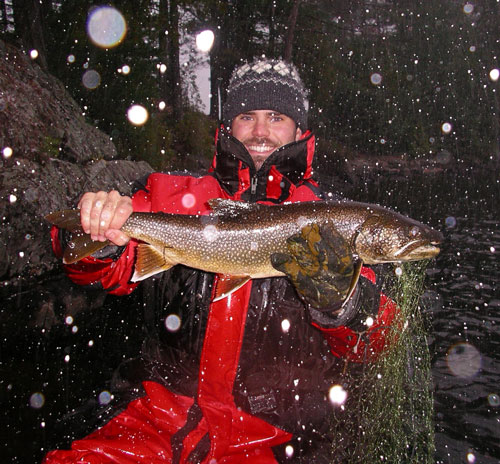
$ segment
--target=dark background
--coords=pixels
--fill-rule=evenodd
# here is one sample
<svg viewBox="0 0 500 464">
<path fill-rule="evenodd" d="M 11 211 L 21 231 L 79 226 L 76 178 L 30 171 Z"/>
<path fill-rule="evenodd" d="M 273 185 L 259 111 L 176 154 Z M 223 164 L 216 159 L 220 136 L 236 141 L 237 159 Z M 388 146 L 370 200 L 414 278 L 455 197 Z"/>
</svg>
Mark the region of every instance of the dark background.
<svg viewBox="0 0 500 464">
<path fill-rule="evenodd" d="M 311 126 L 318 137 L 318 176 L 324 189 L 340 190 L 352 199 L 383 204 L 443 230 L 446 238 L 441 255 L 429 265 L 424 309 L 430 322 L 428 339 L 434 380 L 436 463 L 494 463 L 500 461 L 499 291 L 500 207 L 498 82 L 490 72 L 498 68 L 500 4 L 495 0 L 471 2 L 342 1 L 119 1 L 112 3 L 124 16 L 128 29 L 122 42 L 111 48 L 101 48 L 89 41 L 85 24 L 90 13 L 101 4 L 82 1 L 0 1 L 0 36 L 29 55 L 32 49 L 39 51 L 35 62 L 61 81 L 82 110 L 85 120 L 112 138 L 119 159 L 147 162 L 156 169 L 206 167 L 213 152 L 213 133 L 217 118 L 217 98 L 211 100 L 210 115 L 203 114 L 193 82 L 204 59 L 212 77 L 212 95 L 225 83 L 235 64 L 259 54 L 293 60 L 310 90 Z M 35 277 L 1 282 L 0 399 L 2 459 L 6 462 L 37 463 L 46 451 L 75 437 L 81 415 L 90 418 L 109 398 L 115 368 L 125 359 L 137 353 L 143 337 L 140 293 L 119 299 L 73 287 L 57 270 Z M 207 56 L 198 54 L 193 43 L 196 33 L 210 27 L 215 33 L 215 45 Z M 132 126 L 125 113 L 133 102 L 146 106 L 151 117 L 144 126 Z M 92 89 L 84 86 L 81 80 L 87 70 L 97 71 L 101 83 Z M 0 88 L 0 117 L 6 103 Z M 116 71 L 129 64 L 129 75 Z M 159 110 L 158 102 L 165 101 L 165 109 Z"/>
</svg>

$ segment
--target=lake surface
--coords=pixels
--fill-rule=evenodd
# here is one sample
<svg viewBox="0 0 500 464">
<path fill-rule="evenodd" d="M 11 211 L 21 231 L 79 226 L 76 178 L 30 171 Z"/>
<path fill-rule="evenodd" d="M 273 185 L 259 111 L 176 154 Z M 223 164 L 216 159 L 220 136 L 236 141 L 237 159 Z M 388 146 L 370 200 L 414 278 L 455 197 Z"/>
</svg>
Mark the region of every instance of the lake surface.
<svg viewBox="0 0 500 464">
<path fill-rule="evenodd" d="M 367 182 L 365 190 L 360 193 L 360 200 L 373 201 L 392 206 L 402 213 L 428 223 L 440 229 L 445 234 L 445 241 L 439 256 L 429 264 L 427 286 L 423 300 L 431 325 L 428 338 L 434 383 L 436 435 L 436 464 L 474 463 L 500 463 L 500 187 L 497 170 L 475 172 L 473 168 L 458 176 L 444 172 L 430 181 L 423 176 L 415 176 L 410 179 L 380 177 L 379 183 Z"/>
<path fill-rule="evenodd" d="M 381 203 L 439 228 L 446 236 L 441 255 L 429 265 L 427 288 L 423 300 L 426 314 L 430 322 L 429 341 L 434 382 L 436 446 L 436 464 L 500 463 L 500 294 L 497 289 L 500 284 L 499 260 L 500 246 L 500 187 L 493 171 L 470 172 L 458 177 L 444 173 L 432 177 L 414 176 L 409 180 L 385 175 L 357 190 L 354 199 Z M 112 400 L 110 393 L 113 370 L 125 359 L 139 351 L 141 340 L 141 311 L 130 312 L 130 305 L 139 305 L 137 296 L 107 298 L 103 307 L 101 294 L 76 295 L 81 301 L 81 307 L 94 306 L 93 310 L 75 311 L 71 319 L 66 318 L 64 293 L 77 292 L 63 276 L 54 275 L 29 287 L 12 286 L 1 289 L 2 305 L 0 312 L 0 382 L 1 454 L 4 462 L 27 463 L 39 462 L 47 449 L 65 443 L 81 431 L 93 429 L 92 417 L 99 407 Z"/>
<path fill-rule="evenodd" d="M 487 217 L 477 218 L 458 218 L 456 225 L 449 233 L 445 251 L 437 261 L 431 276 L 432 288 L 427 294 L 433 318 L 432 333 L 429 339 L 433 361 L 432 365 L 435 387 L 436 426 L 439 463 L 455 463 L 464 462 L 491 463 L 500 461 L 500 295 L 498 289 L 500 285 L 499 267 L 500 237 L 500 222 Z"/>
</svg>

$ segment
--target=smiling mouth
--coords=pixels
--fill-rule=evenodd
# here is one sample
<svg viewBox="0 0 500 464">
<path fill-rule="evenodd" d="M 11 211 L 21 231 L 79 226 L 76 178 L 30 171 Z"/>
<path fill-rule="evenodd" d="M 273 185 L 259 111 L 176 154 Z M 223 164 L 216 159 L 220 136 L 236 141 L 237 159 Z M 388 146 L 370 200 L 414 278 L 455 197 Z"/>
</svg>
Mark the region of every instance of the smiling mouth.
<svg viewBox="0 0 500 464">
<path fill-rule="evenodd" d="M 273 145 L 250 145 L 248 146 L 248 150 L 249 150 L 260 153 L 264 153 L 275 149 L 276 147 Z"/>
</svg>

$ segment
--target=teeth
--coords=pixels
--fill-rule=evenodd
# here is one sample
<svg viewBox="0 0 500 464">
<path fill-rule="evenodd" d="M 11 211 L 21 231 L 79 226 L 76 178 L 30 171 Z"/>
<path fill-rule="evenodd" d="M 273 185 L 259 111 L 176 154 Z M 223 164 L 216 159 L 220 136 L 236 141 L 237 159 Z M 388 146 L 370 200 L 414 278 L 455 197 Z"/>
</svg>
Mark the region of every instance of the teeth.
<svg viewBox="0 0 500 464">
<path fill-rule="evenodd" d="M 263 153 L 264 152 L 266 152 L 271 150 L 275 147 L 270 146 L 260 145 L 256 146 L 250 146 L 248 147 L 249 149 L 250 150 Z"/>
</svg>

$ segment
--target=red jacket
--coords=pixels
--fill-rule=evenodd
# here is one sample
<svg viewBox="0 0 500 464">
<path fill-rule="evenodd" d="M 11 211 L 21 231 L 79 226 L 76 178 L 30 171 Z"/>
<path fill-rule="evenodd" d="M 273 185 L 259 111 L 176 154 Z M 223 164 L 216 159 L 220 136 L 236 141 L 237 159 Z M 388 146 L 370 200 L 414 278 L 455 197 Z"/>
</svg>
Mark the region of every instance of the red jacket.
<svg viewBox="0 0 500 464">
<path fill-rule="evenodd" d="M 71 451 L 54 451 L 47 456 L 46 463 L 74 462 L 81 457 L 86 462 L 199 462 L 235 463 L 246 462 L 275 463 L 279 457 L 279 445 L 291 444 L 297 456 L 316 456 L 330 446 L 305 445 L 301 437 L 304 422 L 319 430 L 325 419 L 321 406 L 328 394 L 328 387 L 335 383 L 335 374 L 348 360 L 357 362 L 371 359 L 384 348 L 386 331 L 393 318 L 395 307 L 384 295 L 380 295 L 378 316 L 374 324 L 361 336 L 349 327 L 326 324 L 308 313 L 286 278 L 251 280 L 230 297 L 216 302 L 211 302 L 210 290 L 217 278 L 198 271 L 174 268 L 171 274 L 149 282 L 157 288 L 162 280 L 162 296 L 179 288 L 181 296 L 173 295 L 171 307 L 179 307 L 180 334 L 162 333 L 150 344 L 155 347 L 144 354 L 144 362 L 156 373 L 143 379 L 144 396 L 130 403 L 125 411 L 88 437 L 74 442 Z M 152 174 L 133 197 L 134 211 L 140 211 L 203 215 L 208 212 L 207 199 L 221 198 L 272 203 L 309 201 L 321 198 L 321 192 L 311 177 L 315 138 L 308 132 L 300 141 L 276 150 L 257 173 L 243 145 L 223 132 L 218 139 L 216 156 L 209 173 L 199 177 L 186 174 Z M 85 285 L 98 285 L 116 295 L 131 293 L 137 285 L 129 282 L 134 266 L 136 242 L 132 239 L 119 256 L 102 259 L 90 257 L 65 268 L 73 282 Z M 158 297 L 154 302 L 160 321 L 166 321 L 166 306 Z M 375 273 L 365 267 L 362 276 L 375 283 Z M 180 364 L 185 372 L 168 379 L 168 373 L 176 370 Z M 304 411 L 286 418 L 291 405 Z M 54 229 L 54 250 L 60 254 L 60 246 Z M 158 362 L 167 375 L 158 375 Z M 314 399 L 320 407 L 309 404 Z M 205 284 L 211 278 L 211 286 Z"/>
</svg>

